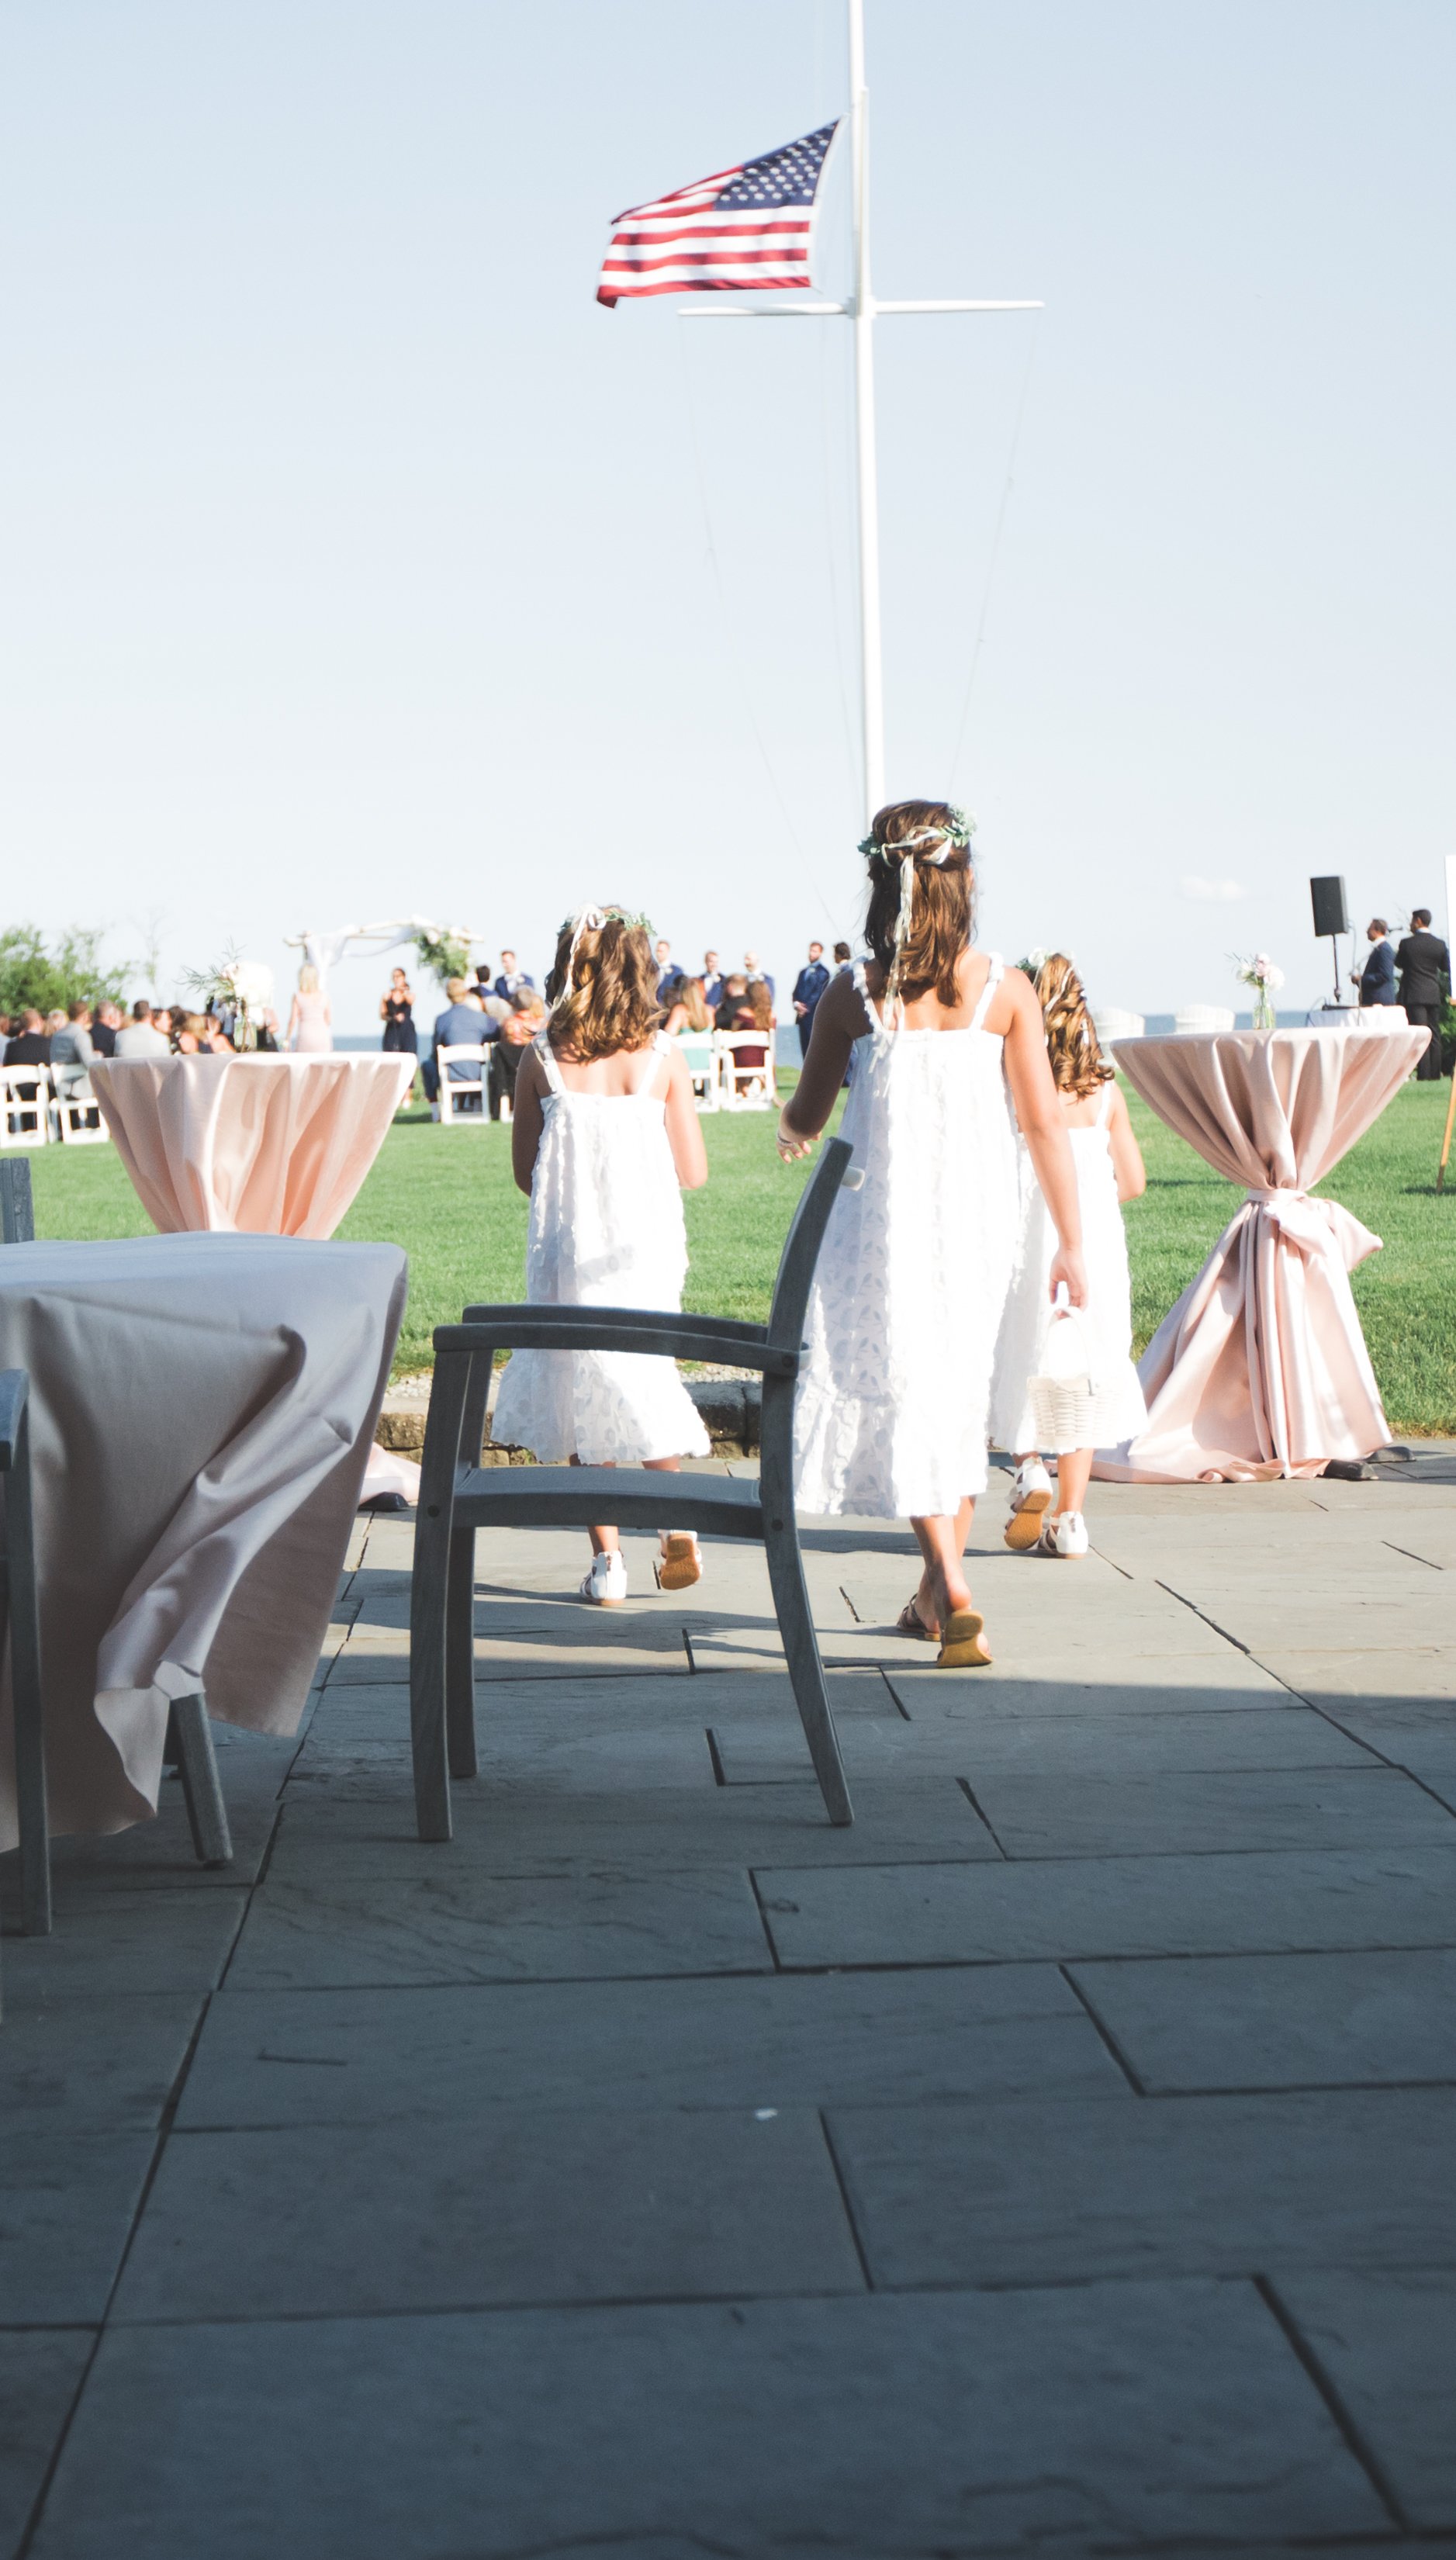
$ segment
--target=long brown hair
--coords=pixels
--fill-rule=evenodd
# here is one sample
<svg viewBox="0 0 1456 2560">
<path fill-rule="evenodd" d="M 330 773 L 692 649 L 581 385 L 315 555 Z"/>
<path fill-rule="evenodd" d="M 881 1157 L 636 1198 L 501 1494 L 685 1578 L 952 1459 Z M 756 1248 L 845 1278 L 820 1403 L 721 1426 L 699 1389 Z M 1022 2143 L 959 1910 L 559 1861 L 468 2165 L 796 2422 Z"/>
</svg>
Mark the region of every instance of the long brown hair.
<svg viewBox="0 0 1456 2560">
<path fill-rule="evenodd" d="M 749 980 L 746 996 L 746 1004 L 752 1015 L 755 1028 L 766 1031 L 773 1027 L 772 1005 L 765 980 L 759 978 Z"/>
<path fill-rule="evenodd" d="M 621 1051 L 638 1051 L 650 1043 L 662 1020 L 656 993 L 657 972 L 648 927 L 625 916 L 617 907 L 589 910 L 600 922 L 568 920 L 561 928 L 554 965 L 546 983 L 546 996 L 553 1010 L 549 1033 L 552 1047 L 584 1062 Z"/>
<path fill-rule="evenodd" d="M 1058 1090 L 1086 1100 L 1115 1075 L 1114 1067 L 1103 1058 L 1087 1006 L 1083 986 L 1070 959 L 1059 953 L 1048 953 L 1034 973 L 1033 982 L 1043 1013 L 1053 1082 Z"/>
<path fill-rule="evenodd" d="M 899 952 L 897 995 L 907 1001 L 931 991 L 949 1009 L 958 1003 L 957 967 L 972 938 L 974 926 L 973 877 L 968 846 L 950 841 L 950 830 L 962 824 L 948 803 L 911 800 L 884 807 L 875 818 L 868 846 L 870 889 L 865 936 L 876 959 L 889 975 L 894 971 L 896 926 L 901 906 L 902 865 L 908 861 L 914 869 L 914 893 L 908 932 Z M 927 832 L 934 840 L 923 847 L 909 847 L 906 841 Z"/>
<path fill-rule="evenodd" d="M 679 1000 L 683 1006 L 688 1028 L 695 1033 L 706 1033 L 714 1027 L 714 1017 L 706 1002 L 706 991 L 702 978 L 690 977 L 683 982 Z"/>
</svg>

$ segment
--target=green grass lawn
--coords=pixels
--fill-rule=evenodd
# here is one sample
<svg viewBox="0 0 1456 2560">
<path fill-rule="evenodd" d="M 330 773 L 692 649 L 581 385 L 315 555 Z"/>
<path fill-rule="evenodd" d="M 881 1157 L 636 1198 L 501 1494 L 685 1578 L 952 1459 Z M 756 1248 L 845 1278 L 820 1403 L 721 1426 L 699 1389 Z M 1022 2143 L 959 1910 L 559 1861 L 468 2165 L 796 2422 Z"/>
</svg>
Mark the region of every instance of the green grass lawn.
<svg viewBox="0 0 1456 2560">
<path fill-rule="evenodd" d="M 1434 1186 L 1448 1087 L 1410 1083 L 1321 1189 L 1346 1203 L 1385 1244 L 1355 1276 L 1352 1284 L 1392 1428 L 1397 1433 L 1456 1433 L 1456 1190 L 1438 1199 Z M 396 1366 L 402 1372 L 428 1364 L 431 1328 L 456 1319 L 467 1300 L 516 1300 L 523 1292 L 527 1203 L 511 1183 L 507 1127 L 438 1128 L 420 1111 L 399 1119 L 340 1232 L 344 1238 L 397 1241 L 410 1255 L 410 1301 Z M 752 1319 L 765 1313 L 780 1248 L 806 1171 L 778 1163 L 768 1114 L 741 1114 L 704 1120 L 712 1178 L 686 1204 L 692 1265 L 686 1299 L 690 1307 Z M 1127 1214 L 1138 1350 L 1196 1272 L 1241 1198 L 1132 1096 L 1131 1109 L 1148 1164 L 1149 1192 Z M 149 1224 L 112 1149 L 41 1151 L 33 1157 L 37 1228 L 42 1236 L 106 1237 L 148 1233 Z"/>
</svg>

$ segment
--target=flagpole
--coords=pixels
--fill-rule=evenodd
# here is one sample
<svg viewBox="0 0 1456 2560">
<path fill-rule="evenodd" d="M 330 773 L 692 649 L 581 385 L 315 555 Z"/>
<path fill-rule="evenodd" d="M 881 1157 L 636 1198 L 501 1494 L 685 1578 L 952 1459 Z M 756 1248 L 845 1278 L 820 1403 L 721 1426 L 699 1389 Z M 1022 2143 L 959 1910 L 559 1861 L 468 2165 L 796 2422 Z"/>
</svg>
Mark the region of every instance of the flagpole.
<svg viewBox="0 0 1456 2560">
<path fill-rule="evenodd" d="M 861 642 L 864 815 L 867 834 L 885 797 L 884 701 L 874 365 L 874 302 L 871 282 L 868 178 L 868 93 L 865 73 L 863 0 L 848 0 L 851 117 L 854 279 L 851 308 L 854 328 Z"/>
</svg>

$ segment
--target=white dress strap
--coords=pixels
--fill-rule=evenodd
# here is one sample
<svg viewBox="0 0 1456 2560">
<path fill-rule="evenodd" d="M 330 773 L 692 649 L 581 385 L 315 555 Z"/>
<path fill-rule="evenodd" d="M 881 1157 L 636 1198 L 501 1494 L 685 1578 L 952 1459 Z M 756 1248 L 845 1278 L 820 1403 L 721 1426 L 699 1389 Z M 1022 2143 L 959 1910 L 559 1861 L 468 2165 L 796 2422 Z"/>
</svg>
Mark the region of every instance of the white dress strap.
<svg viewBox="0 0 1456 2560">
<path fill-rule="evenodd" d="M 888 1037 L 885 1026 L 869 993 L 866 964 L 862 959 L 854 964 L 852 975 L 855 988 L 861 998 L 867 1019 L 867 1026 L 871 1036 L 882 1040 Z"/>
<path fill-rule="evenodd" d="M 547 1030 L 543 1030 L 535 1039 L 533 1045 L 539 1057 L 550 1091 L 554 1094 L 562 1094 L 566 1089 Z"/>
<path fill-rule="evenodd" d="M 1109 1079 L 1103 1084 L 1094 1126 L 1103 1131 L 1108 1125 L 1115 1088 L 1114 1083 Z"/>
<path fill-rule="evenodd" d="M 641 1054 L 646 1062 L 644 1070 L 635 1073 L 630 1088 L 632 1095 L 645 1094 L 651 1085 L 660 1058 L 672 1055 L 675 1044 L 670 1037 L 659 1031 L 649 1045 Z"/>
<path fill-rule="evenodd" d="M 990 964 L 987 978 L 968 1028 L 977 1031 L 983 1029 L 985 1016 L 998 986 L 1004 974 L 1004 961 L 999 953 L 987 954 Z"/>
</svg>

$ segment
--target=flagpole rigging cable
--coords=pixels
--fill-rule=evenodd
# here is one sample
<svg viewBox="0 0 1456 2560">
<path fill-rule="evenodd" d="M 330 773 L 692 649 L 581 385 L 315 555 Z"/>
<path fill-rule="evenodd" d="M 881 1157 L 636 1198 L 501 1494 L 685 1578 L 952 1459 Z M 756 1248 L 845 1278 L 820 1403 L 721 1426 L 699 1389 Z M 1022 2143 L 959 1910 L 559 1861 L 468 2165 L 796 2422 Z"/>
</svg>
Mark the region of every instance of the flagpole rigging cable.
<svg viewBox="0 0 1456 2560">
<path fill-rule="evenodd" d="M 871 278 L 868 180 L 869 96 L 865 73 L 864 0 L 848 0 L 853 274 L 850 300 L 805 299 L 784 305 L 763 304 L 746 292 L 680 309 L 680 317 L 695 319 L 785 319 L 847 317 L 854 325 L 864 815 L 867 831 L 885 796 L 885 737 L 878 488 L 875 421 L 874 327 L 877 318 L 921 313 L 1041 311 L 1041 300 L 926 299 L 886 302 L 875 299 Z"/>
</svg>

